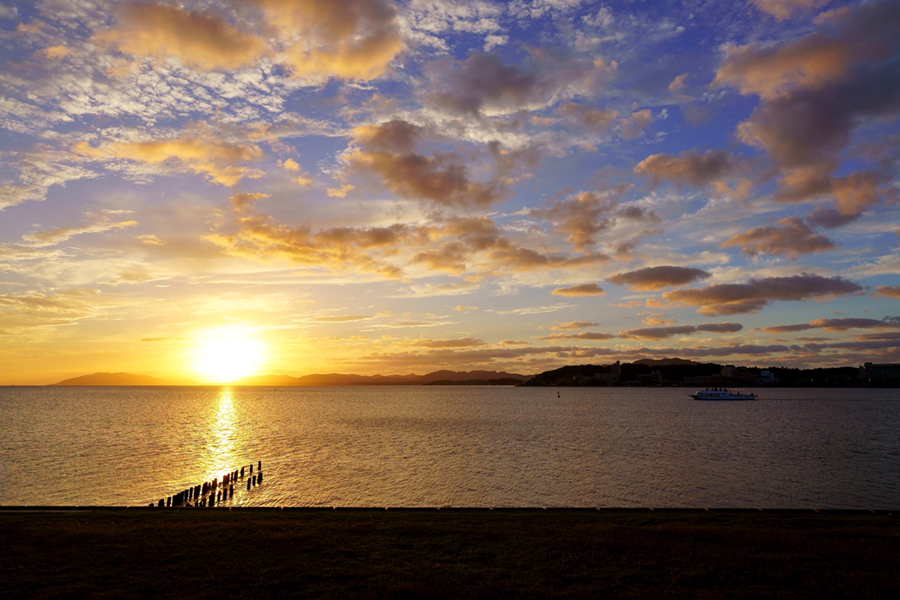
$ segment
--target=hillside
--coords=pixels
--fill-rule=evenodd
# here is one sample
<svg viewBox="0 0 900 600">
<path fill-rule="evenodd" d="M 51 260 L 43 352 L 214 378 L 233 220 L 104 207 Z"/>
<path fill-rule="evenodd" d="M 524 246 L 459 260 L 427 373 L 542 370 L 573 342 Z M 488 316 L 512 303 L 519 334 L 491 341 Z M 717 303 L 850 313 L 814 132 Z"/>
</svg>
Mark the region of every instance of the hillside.
<svg viewBox="0 0 900 600">
<path fill-rule="evenodd" d="M 91 374 L 64 380 L 50 385 L 59 386 L 188 386 L 199 385 L 194 380 L 176 380 L 164 379 L 143 375 L 139 375 L 121 372 L 117 373 L 99 372 Z"/>
<path fill-rule="evenodd" d="M 483 385 L 502 380 L 505 386 L 526 381 L 531 376 L 491 371 L 481 371 L 459 372 L 443 370 L 423 375 L 412 374 L 402 375 L 379 375 L 367 376 L 351 374 L 314 374 L 298 377 L 283 375 L 265 375 L 245 377 L 230 382 L 226 385 L 274 387 L 305 386 L 378 385 L 425 385 L 437 382 L 456 385 Z M 64 380 L 50 385 L 59 386 L 184 386 L 203 385 L 191 380 L 173 380 L 135 374 L 100 372 Z"/>
<path fill-rule="evenodd" d="M 443 370 L 420 376 L 415 374 L 401 375 L 380 375 L 368 376 L 349 374 L 315 374 L 298 377 L 279 375 L 267 375 L 246 377 L 233 381 L 230 385 L 249 386 L 326 386 L 349 385 L 425 385 L 440 381 L 459 385 L 468 382 L 478 385 L 495 380 L 515 380 L 521 382 L 528 380 L 531 376 L 492 371 L 481 371 L 459 372 Z"/>
</svg>

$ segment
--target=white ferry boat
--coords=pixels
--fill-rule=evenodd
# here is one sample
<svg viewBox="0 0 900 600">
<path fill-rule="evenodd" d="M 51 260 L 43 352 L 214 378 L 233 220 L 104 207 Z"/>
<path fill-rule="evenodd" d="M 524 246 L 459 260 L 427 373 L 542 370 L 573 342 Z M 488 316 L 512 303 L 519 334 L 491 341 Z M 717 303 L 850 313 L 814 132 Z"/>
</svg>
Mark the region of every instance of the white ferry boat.
<svg viewBox="0 0 900 600">
<path fill-rule="evenodd" d="M 707 388 L 706 390 L 697 392 L 689 396 L 696 400 L 717 400 L 721 401 L 734 400 L 757 400 L 757 395 L 750 393 L 743 393 L 743 391 L 736 393 L 723 388 Z"/>
</svg>

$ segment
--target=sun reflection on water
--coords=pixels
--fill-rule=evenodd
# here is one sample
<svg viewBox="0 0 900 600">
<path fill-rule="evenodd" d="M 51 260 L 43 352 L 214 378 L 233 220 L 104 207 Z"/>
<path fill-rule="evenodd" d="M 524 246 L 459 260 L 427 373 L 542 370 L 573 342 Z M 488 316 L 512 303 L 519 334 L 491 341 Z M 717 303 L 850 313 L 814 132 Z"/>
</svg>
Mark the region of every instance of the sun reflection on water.
<svg viewBox="0 0 900 600">
<path fill-rule="evenodd" d="M 212 428 L 213 435 L 206 469 L 209 479 L 217 478 L 221 479 L 223 475 L 231 471 L 236 463 L 235 448 L 237 440 L 237 430 L 236 426 L 237 412 L 234 406 L 234 399 L 232 390 L 228 388 L 223 388 L 220 394 Z"/>
</svg>

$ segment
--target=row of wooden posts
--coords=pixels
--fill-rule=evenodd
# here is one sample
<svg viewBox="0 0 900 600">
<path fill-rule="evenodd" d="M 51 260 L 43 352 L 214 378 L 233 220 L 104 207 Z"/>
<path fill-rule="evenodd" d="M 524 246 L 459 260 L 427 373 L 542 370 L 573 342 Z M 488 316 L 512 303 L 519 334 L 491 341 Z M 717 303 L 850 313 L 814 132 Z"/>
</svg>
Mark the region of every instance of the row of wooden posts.
<svg viewBox="0 0 900 600">
<path fill-rule="evenodd" d="M 182 507 L 215 507 L 217 503 L 231 499 L 234 495 L 235 481 L 245 478 L 245 465 L 224 475 L 221 482 L 216 478 L 181 491 L 165 498 L 160 498 L 156 506 L 161 508 Z M 258 461 L 256 475 L 252 462 L 249 466 L 249 473 L 246 480 L 246 490 L 259 485 L 263 482 L 262 462 Z M 150 503 L 151 508 L 155 505 Z"/>
</svg>

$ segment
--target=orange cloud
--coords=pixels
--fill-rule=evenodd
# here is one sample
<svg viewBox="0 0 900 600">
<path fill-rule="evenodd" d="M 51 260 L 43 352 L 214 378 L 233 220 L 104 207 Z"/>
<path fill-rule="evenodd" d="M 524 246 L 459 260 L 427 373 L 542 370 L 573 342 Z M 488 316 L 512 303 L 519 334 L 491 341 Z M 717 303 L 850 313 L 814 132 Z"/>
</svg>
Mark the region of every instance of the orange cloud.
<svg viewBox="0 0 900 600">
<path fill-rule="evenodd" d="M 631 139 L 637 137 L 646 126 L 650 124 L 653 120 L 652 112 L 648 109 L 644 109 L 632 113 L 628 119 L 622 121 L 622 134 L 624 138 Z"/>
<path fill-rule="evenodd" d="M 242 33 L 229 23 L 219 18 L 185 10 L 170 5 L 154 4 L 142 4 L 129 2 L 121 6 L 120 19 L 124 27 L 97 34 L 94 38 L 97 43 L 114 45 L 123 51 L 139 57 L 147 56 L 162 60 L 174 56 L 187 66 L 202 70 L 213 70 L 237 68 L 255 63 L 264 50 L 264 42 L 254 35 Z"/>
<path fill-rule="evenodd" d="M 468 179 L 466 166 L 458 163 L 453 155 L 440 155 L 428 156 L 413 152 L 401 154 L 383 150 L 367 151 L 356 150 L 347 158 L 353 166 L 376 174 L 385 186 L 393 192 L 403 197 L 433 201 L 439 204 L 484 208 L 495 202 L 505 198 L 505 189 L 498 183 L 477 183 Z"/>
<path fill-rule="evenodd" d="M 249 0 L 264 10 L 266 21 L 278 31 L 282 39 L 294 41 L 284 54 L 294 76 L 301 77 L 358 79 L 371 80 L 383 74 L 392 60 L 402 51 L 404 46 L 393 6 L 385 0 L 331 0 L 324 2 L 317 0 Z"/>
<path fill-rule="evenodd" d="M 82 141 L 72 147 L 72 151 L 79 155 L 98 160 L 130 160 L 147 164 L 165 167 L 174 163 L 177 170 L 203 174 L 211 181 L 226 186 L 235 186 L 243 177 L 258 178 L 264 175 L 263 171 L 235 165 L 240 163 L 256 161 L 262 158 L 262 151 L 258 146 L 251 144 L 242 144 L 223 141 L 201 132 L 200 134 L 190 134 L 183 138 L 168 139 L 143 142 L 116 142 L 95 148 Z"/>
<path fill-rule="evenodd" d="M 76 235 L 88 233 L 96 233 L 110 231 L 120 231 L 124 229 L 137 226 L 137 222 L 132 220 L 117 222 L 102 222 L 80 227 L 53 229 L 55 230 L 38 231 L 27 234 L 23 236 L 23 240 L 35 247 L 41 247 L 55 245 L 67 240 Z"/>
<path fill-rule="evenodd" d="M 734 333 L 743 329 L 742 324 L 725 322 L 723 323 L 714 323 L 702 324 L 696 327 L 688 325 L 682 326 L 660 327 L 653 327 L 623 331 L 619 331 L 619 337 L 625 339 L 657 340 L 664 339 L 678 335 L 686 335 L 701 332 L 724 333 Z"/>
<path fill-rule="evenodd" d="M 560 111 L 564 116 L 575 120 L 579 125 L 588 129 L 588 130 L 601 132 L 606 131 L 619 115 L 619 111 L 611 109 L 607 110 L 598 109 L 575 103 L 568 103 L 561 106 Z"/>
<path fill-rule="evenodd" d="M 577 321 L 573 321 L 571 322 L 567 322 L 551 327 L 551 330 L 557 330 L 561 331 L 582 329 L 589 327 L 594 327 L 600 324 L 595 322 Z"/>
<path fill-rule="evenodd" d="M 567 240 L 572 243 L 577 251 L 596 245 L 596 235 L 612 227 L 614 222 L 611 218 L 602 216 L 606 213 L 610 213 L 617 203 L 615 196 L 607 195 L 602 196 L 593 192 L 583 192 L 574 198 L 557 200 L 550 207 L 530 210 L 529 214 L 535 217 L 553 221 L 556 231 L 568 234 Z"/>
<path fill-rule="evenodd" d="M 425 339 L 415 340 L 407 342 L 406 345 L 420 347 L 441 349 L 452 348 L 465 348 L 486 346 L 487 345 L 483 340 L 470 338 L 451 339 L 437 339 L 439 340 Z"/>
<path fill-rule="evenodd" d="M 805 273 L 789 277 L 772 277 L 761 279 L 751 279 L 745 284 L 716 284 L 704 288 L 677 290 L 663 293 L 663 299 L 674 303 L 700 307 L 697 312 L 706 315 L 727 315 L 757 312 L 773 301 L 801 301 L 811 299 L 827 299 L 859 292 L 864 288 L 841 277 L 830 278 Z"/>
<path fill-rule="evenodd" d="M 60 59 L 73 53 L 67 48 L 58 44 L 57 46 L 48 47 L 41 50 L 37 53 L 42 56 L 49 59 Z"/>
<path fill-rule="evenodd" d="M 636 270 L 631 272 L 617 274 L 610 277 L 606 281 L 621 285 L 627 285 L 637 291 L 653 291 L 671 286 L 684 285 L 710 277 L 710 274 L 699 269 L 674 266 L 659 266 Z M 651 307 L 649 299 L 647 305 Z"/>
<path fill-rule="evenodd" d="M 258 193 L 241 193 L 233 195 L 230 199 L 236 212 L 245 212 L 250 211 L 254 203 L 262 199 L 270 197 L 268 194 Z"/>
<path fill-rule="evenodd" d="M 568 334 L 552 334 L 548 336 L 539 337 L 538 339 L 545 340 L 556 340 L 560 339 L 577 340 L 602 341 L 612 339 L 616 337 L 614 334 L 610 334 L 597 332 L 578 332 L 580 333 Z"/>
<path fill-rule="evenodd" d="M 741 246 L 744 253 L 751 257 L 763 253 L 774 255 L 784 254 L 792 258 L 805 254 L 829 251 L 835 249 L 835 244 L 824 235 L 817 234 L 798 217 L 787 217 L 778 221 L 777 225 L 751 229 L 748 232 L 736 235 L 720 244 L 722 248 L 737 246 Z"/>
<path fill-rule="evenodd" d="M 326 192 L 329 197 L 345 198 L 348 192 L 354 190 L 355 186 L 349 184 L 345 184 L 338 188 L 327 188 Z"/>
<path fill-rule="evenodd" d="M 893 329 L 900 328 L 900 317 L 887 317 L 882 320 L 859 318 L 816 319 L 806 323 L 798 324 L 762 327 L 760 330 L 773 334 L 796 332 L 819 328 L 825 331 L 834 332 L 842 332 L 851 329 Z"/>
<path fill-rule="evenodd" d="M 900 286 L 876 286 L 876 295 L 883 297 L 900 298 Z"/>
<path fill-rule="evenodd" d="M 709 150 L 703 154 L 693 151 L 684 151 L 677 157 L 665 154 L 655 154 L 648 157 L 634 167 L 634 174 L 651 177 L 655 184 L 664 179 L 680 185 L 685 184 L 701 187 L 735 172 L 740 166 L 740 160 L 727 151 L 717 150 Z"/>
<path fill-rule="evenodd" d="M 749 0 L 757 9 L 774 17 L 779 21 L 782 21 L 790 18 L 796 13 L 805 14 L 826 4 L 831 0 Z"/>
<path fill-rule="evenodd" d="M 846 72 L 853 59 L 851 49 L 841 41 L 818 35 L 811 35 L 795 43 L 782 46 L 766 47 L 756 44 L 728 48 L 723 62 L 711 86 L 729 85 L 740 90 L 742 95 L 757 94 L 763 98 L 770 98 L 799 87 L 816 87 L 842 77 Z"/>
<path fill-rule="evenodd" d="M 601 295 L 605 294 L 605 291 L 595 283 L 588 283 L 562 288 L 557 288 L 552 291 L 552 295 L 570 296 Z"/>
</svg>

